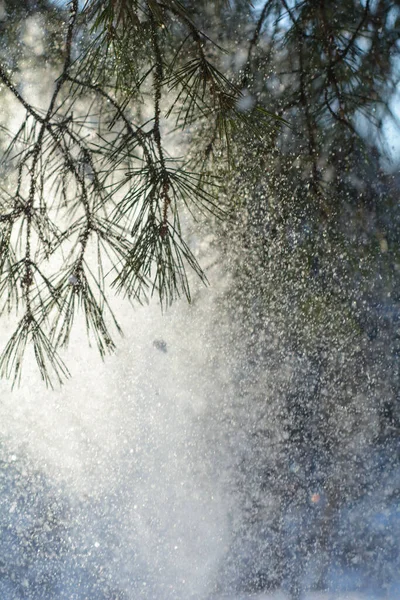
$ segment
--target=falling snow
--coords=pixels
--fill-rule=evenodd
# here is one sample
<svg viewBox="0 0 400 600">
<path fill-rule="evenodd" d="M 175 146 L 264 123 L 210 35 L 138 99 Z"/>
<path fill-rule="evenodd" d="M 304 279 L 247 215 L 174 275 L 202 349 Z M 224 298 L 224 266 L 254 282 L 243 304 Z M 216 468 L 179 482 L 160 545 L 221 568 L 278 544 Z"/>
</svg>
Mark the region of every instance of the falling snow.
<svg viewBox="0 0 400 600">
<path fill-rule="evenodd" d="M 89 2 L 86 18 L 82 3 L 58 1 L 17 3 L 0 0 L 0 91 L 1 101 L 0 328 L 2 340 L 0 397 L 0 600 L 400 600 L 400 229 L 398 151 L 399 8 L 388 0 L 328 2 L 299 1 L 240 2 Z M 45 387 L 48 366 L 62 372 L 63 386 Z"/>
</svg>

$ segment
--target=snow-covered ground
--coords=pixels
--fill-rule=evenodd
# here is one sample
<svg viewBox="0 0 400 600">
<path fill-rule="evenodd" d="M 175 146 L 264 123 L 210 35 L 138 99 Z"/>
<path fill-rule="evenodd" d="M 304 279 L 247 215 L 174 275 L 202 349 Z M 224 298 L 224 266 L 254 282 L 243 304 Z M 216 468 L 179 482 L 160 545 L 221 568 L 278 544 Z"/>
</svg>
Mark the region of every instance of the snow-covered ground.
<svg viewBox="0 0 400 600">
<path fill-rule="evenodd" d="M 301 600 L 382 600 L 382 596 L 377 596 L 368 594 L 352 593 L 340 594 L 317 592 L 310 592 L 301 596 Z M 282 592 L 276 592 L 278 593 L 264 594 L 246 595 L 226 596 L 221 598 L 220 600 L 290 600 L 289 596 Z M 395 596 L 391 597 L 387 596 L 388 600 L 398 600 L 399 596 Z"/>
<path fill-rule="evenodd" d="M 74 377 L 61 390 L 45 391 L 32 370 L 22 388 L 10 392 L 7 382 L 0 383 L 0 600 L 211 600 L 211 590 L 220 589 L 214 585 L 231 542 L 230 508 L 224 488 L 224 475 L 215 456 L 224 449 L 208 446 L 210 421 L 201 422 L 211 405 L 229 413 L 234 391 L 231 364 L 215 345 L 211 319 L 213 299 L 211 294 L 195 306 L 179 305 L 163 317 L 156 305 L 124 313 L 126 338 L 120 342 L 117 353 L 103 364 L 79 335 L 73 340 L 67 359 Z M 341 538 L 354 565 L 353 572 L 332 577 L 335 593 L 305 593 L 301 600 L 400 600 L 400 588 L 390 582 L 400 579 L 399 557 L 400 523 L 399 501 L 400 473 L 396 465 L 378 465 L 379 486 L 341 514 Z M 266 594 L 221 596 L 212 600 L 290 600 L 284 592 Z M 258 552 L 241 542 L 238 570 L 256 559 Z M 374 584 L 369 585 L 367 574 L 373 575 Z M 265 547 L 271 532 L 266 528 Z M 294 558 L 290 569 L 298 568 Z"/>
</svg>

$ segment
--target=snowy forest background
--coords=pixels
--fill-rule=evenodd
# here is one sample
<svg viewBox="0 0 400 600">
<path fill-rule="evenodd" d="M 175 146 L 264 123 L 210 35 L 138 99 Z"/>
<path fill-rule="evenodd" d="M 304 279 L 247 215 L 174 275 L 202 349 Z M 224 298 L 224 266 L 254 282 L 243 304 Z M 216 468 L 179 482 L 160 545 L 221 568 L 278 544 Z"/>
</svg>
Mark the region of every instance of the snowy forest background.
<svg viewBox="0 0 400 600">
<path fill-rule="evenodd" d="M 0 5 L 1 184 L 0 293 L 1 318 L 0 485 L 0 597 L 6 599 L 176 600 L 245 597 L 249 594 L 276 594 L 288 598 L 400 598 L 400 507 L 399 302 L 400 242 L 398 110 L 400 3 L 386 0 L 227 2 L 92 1 L 73 13 L 74 2 L 1 0 Z M 87 347 L 86 326 L 93 347 Z"/>
</svg>

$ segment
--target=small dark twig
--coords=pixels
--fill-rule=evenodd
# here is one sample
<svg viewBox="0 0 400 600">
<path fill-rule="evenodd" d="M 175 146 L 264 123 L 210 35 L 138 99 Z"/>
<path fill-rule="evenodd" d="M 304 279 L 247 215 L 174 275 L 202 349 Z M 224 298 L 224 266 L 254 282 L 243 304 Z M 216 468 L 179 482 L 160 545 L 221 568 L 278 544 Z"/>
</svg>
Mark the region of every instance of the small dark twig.
<svg viewBox="0 0 400 600">
<path fill-rule="evenodd" d="M 6 86 L 14 95 L 17 99 L 24 107 L 29 114 L 35 118 L 39 123 L 43 123 L 45 120 L 45 118 L 40 116 L 38 112 L 26 101 L 9 78 L 4 69 L 2 65 L 0 65 L 0 79 Z"/>
</svg>

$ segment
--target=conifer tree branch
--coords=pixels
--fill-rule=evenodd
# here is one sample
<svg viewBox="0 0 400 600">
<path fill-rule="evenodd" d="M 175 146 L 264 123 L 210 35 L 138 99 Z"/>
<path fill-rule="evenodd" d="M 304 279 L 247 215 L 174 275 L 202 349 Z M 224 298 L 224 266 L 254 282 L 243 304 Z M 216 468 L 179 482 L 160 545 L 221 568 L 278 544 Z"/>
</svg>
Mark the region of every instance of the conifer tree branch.
<svg viewBox="0 0 400 600">
<path fill-rule="evenodd" d="M 141 301 L 157 291 L 163 306 L 182 294 L 191 299 L 187 272 L 193 271 L 204 281 L 205 275 L 186 242 L 180 224 L 181 209 L 208 211 L 214 216 L 226 218 L 230 174 L 244 183 L 262 162 L 257 189 L 267 177 L 268 185 L 279 198 L 276 221 L 290 219 L 290 210 L 326 225 L 326 215 L 336 215 L 326 181 L 330 161 L 341 174 L 350 157 L 342 157 L 336 139 L 345 139 L 343 154 L 361 139 L 353 125 L 357 110 L 379 127 L 390 110 L 389 101 L 396 82 L 390 67 L 397 40 L 391 23 L 384 21 L 389 0 L 381 0 L 372 10 L 370 1 L 356 3 L 353 22 L 341 15 L 338 23 L 330 21 L 331 9 L 324 0 L 264 0 L 256 14 L 244 16 L 243 3 L 225 3 L 221 16 L 237 9 L 241 19 L 247 19 L 242 38 L 230 37 L 230 28 L 219 32 L 207 18 L 206 35 L 187 7 L 174 0 L 134 2 L 115 0 L 88 0 L 83 11 L 81 36 L 76 35 L 78 1 L 69 3 L 70 16 L 65 31 L 56 81 L 44 111 L 31 105 L 5 67 L 0 65 L 0 81 L 12 95 L 12 102 L 27 111 L 17 133 L 1 128 L 11 140 L 2 154 L 10 179 L 1 191 L 3 209 L 0 221 L 0 311 L 23 308 L 25 315 L 0 364 L 0 371 L 9 373 L 24 346 L 24 336 L 50 332 L 47 351 L 56 367 L 55 350 L 67 343 L 75 313 L 82 307 L 90 335 L 94 333 L 101 355 L 113 345 L 102 316 L 104 310 L 111 314 L 106 297 L 108 275 L 112 272 L 117 290 Z M 184 131 L 186 158 L 172 158 L 165 148 L 168 133 Z M 240 49 L 240 62 L 224 61 L 213 38 L 221 34 L 228 51 Z M 284 190 L 293 183 L 297 199 L 291 203 L 272 180 L 287 167 Z M 231 194 L 240 206 L 254 195 L 249 185 L 240 199 L 236 188 Z M 265 226 L 272 240 L 282 235 L 279 224 Z M 279 115 L 292 119 L 291 131 L 281 132 Z M 249 104 L 242 89 L 251 81 L 252 93 Z M 61 269 L 53 268 L 59 255 L 67 256 Z M 301 172 L 292 175 L 294 152 Z M 367 50 L 358 42 L 365 37 L 373 42 Z M 151 116 L 143 118 L 150 104 Z M 38 335 L 35 343 L 46 343 Z M 276 126 L 268 127 L 269 116 Z"/>
<path fill-rule="evenodd" d="M 68 74 L 68 80 L 83 88 L 86 88 L 92 90 L 107 100 L 116 109 L 117 117 L 122 119 L 127 131 L 132 138 L 137 139 L 138 142 L 143 151 L 146 161 L 150 167 L 153 163 L 152 158 L 146 143 L 146 138 L 147 134 L 139 127 L 134 129 L 131 122 L 125 113 L 125 111 L 119 103 L 107 92 L 99 85 L 88 82 L 85 82 Z"/>
<path fill-rule="evenodd" d="M 0 361 L 0 367 L 2 371 L 8 373 L 10 365 L 15 365 L 14 384 L 20 375 L 21 364 L 28 340 L 32 341 L 35 355 L 42 376 L 46 383 L 51 385 L 51 380 L 47 371 L 47 360 L 52 366 L 57 376 L 60 380 L 60 372 L 67 376 L 67 371 L 62 362 L 58 358 L 47 337 L 41 329 L 41 326 L 34 314 L 33 297 L 34 271 L 40 273 L 34 262 L 32 254 L 32 231 L 35 207 L 35 198 L 40 180 L 38 168 L 43 148 L 45 133 L 51 129 L 51 120 L 60 91 L 67 78 L 69 68 L 71 64 L 72 38 L 78 10 L 78 0 L 73 0 L 70 4 L 70 17 L 67 31 L 65 47 L 65 59 L 61 75 L 56 83 L 45 117 L 40 117 L 36 111 L 24 100 L 2 70 L 1 77 L 3 81 L 18 100 L 40 125 L 36 140 L 33 146 L 21 160 L 19 169 L 17 195 L 21 187 L 22 167 L 26 166 L 29 170 L 29 182 L 27 199 L 23 208 L 23 212 L 25 227 L 25 248 L 20 282 L 25 305 L 25 313 L 16 331 L 6 347 Z M 21 357 L 16 353 L 21 352 Z"/>
<path fill-rule="evenodd" d="M 66 37 L 65 54 L 66 54 L 62 72 L 56 84 L 55 89 L 52 95 L 45 118 L 41 120 L 41 124 L 37 139 L 32 154 L 32 161 L 30 169 L 30 183 L 28 199 L 25 209 L 26 221 L 26 241 L 25 262 L 24 293 L 28 317 L 32 318 L 31 294 L 30 289 L 33 282 L 32 271 L 31 243 L 32 223 L 35 195 L 37 184 L 37 175 L 36 170 L 42 147 L 43 140 L 45 132 L 49 125 L 60 90 L 67 79 L 69 68 L 71 64 L 72 38 L 78 11 L 78 0 L 72 0 L 70 3 L 70 18 Z"/>
</svg>

